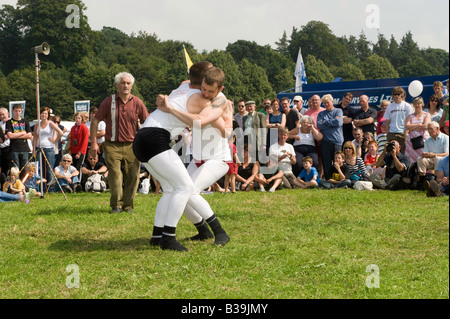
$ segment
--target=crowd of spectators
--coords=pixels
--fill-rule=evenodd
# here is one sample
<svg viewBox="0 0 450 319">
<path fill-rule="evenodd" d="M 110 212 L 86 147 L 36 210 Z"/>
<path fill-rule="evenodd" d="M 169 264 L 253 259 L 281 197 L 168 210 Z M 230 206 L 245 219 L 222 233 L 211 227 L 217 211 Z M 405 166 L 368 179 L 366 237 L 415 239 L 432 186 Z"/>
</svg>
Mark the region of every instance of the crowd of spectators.
<svg viewBox="0 0 450 319">
<path fill-rule="evenodd" d="M 448 195 L 449 117 L 449 97 L 443 94 L 442 82 L 435 82 L 435 93 L 426 103 L 421 97 L 415 98 L 411 105 L 405 101 L 406 92 L 398 86 L 393 91 L 393 101 L 382 100 L 378 110 L 369 106 L 369 99 L 365 94 L 359 97 L 360 107 L 351 107 L 352 93 L 346 93 L 338 105 L 334 105 L 334 97 L 328 94 L 321 97 L 315 94 L 307 102 L 307 108 L 301 96 L 295 96 L 292 107 L 289 98 L 265 100 L 260 113 L 254 101 L 239 100 L 236 106 L 234 142 L 230 141 L 230 150 L 233 158 L 228 174 L 210 188 L 221 192 L 252 191 L 272 192 L 282 188 L 321 188 L 326 189 L 355 187 L 357 183 L 365 183 L 367 189 L 422 189 L 430 196 Z M 89 152 L 91 138 L 90 121 L 98 110 L 94 106 L 87 112 L 76 113 L 73 118 L 74 123 L 66 140 L 61 139 L 68 130 L 61 125 L 61 119 L 45 107 L 41 111 L 40 127 L 32 126 L 21 117 L 22 106 L 14 105 L 11 119 L 7 109 L 0 107 L 0 167 L 2 191 L 0 201 L 28 200 L 31 192 L 41 197 L 40 186 L 46 191 L 63 191 L 67 193 L 86 191 L 104 192 L 108 187 L 108 168 L 105 162 L 102 149 L 105 133 L 105 122 L 99 122 L 96 137 L 99 147 L 96 157 Z M 150 183 L 155 193 L 160 193 L 160 184 L 141 166 L 140 192 L 148 193 Z M 191 148 L 193 141 L 184 137 L 180 139 Z M 23 182 L 23 189 L 16 190 L 17 180 Z M 192 134 L 188 127 L 186 135 Z"/>
</svg>

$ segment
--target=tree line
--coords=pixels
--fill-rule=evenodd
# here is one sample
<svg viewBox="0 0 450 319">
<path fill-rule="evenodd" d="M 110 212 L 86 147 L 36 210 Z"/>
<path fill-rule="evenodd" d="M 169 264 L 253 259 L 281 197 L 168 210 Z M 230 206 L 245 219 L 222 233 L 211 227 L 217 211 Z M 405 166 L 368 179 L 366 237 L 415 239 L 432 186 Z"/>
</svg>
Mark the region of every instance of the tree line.
<svg viewBox="0 0 450 319">
<path fill-rule="evenodd" d="M 299 48 L 301 47 L 309 83 L 329 82 L 338 77 L 342 77 L 344 81 L 449 74 L 449 55 L 444 49 L 420 49 L 410 32 L 406 33 L 399 43 L 392 35 L 388 41 L 385 35 L 379 34 L 377 43 L 370 43 L 363 32 L 358 36 L 336 37 L 325 22 L 312 21 L 298 29 L 294 27 L 289 38 L 286 31 L 272 49 L 271 45 L 261 45 L 251 41 L 240 40 L 230 44 L 223 50 L 198 52 L 188 41 L 163 41 L 156 35 L 141 31 L 128 35 L 116 28 L 106 27 L 99 31 L 92 30 L 85 15 L 86 6 L 79 0 L 18 0 L 16 7 L 5 5 L 0 8 L 0 100 L 0 106 L 7 106 L 10 100 L 27 100 L 26 117 L 33 120 L 36 116 L 36 98 L 34 56 L 31 52 L 31 48 L 45 41 L 51 45 L 51 55 L 40 55 L 40 96 L 41 106 L 48 106 L 64 119 L 69 121 L 73 114 L 73 102 L 77 100 L 91 100 L 91 106 L 99 106 L 102 100 L 115 92 L 113 80 L 115 75 L 123 70 L 132 73 L 136 79 L 133 93 L 141 98 L 149 110 L 153 110 L 156 97 L 160 93 L 168 94 L 187 78 L 187 70 L 183 49 L 184 44 L 193 62 L 207 60 L 224 70 L 227 77 L 224 93 L 232 100 L 254 100 L 259 104 L 266 98 L 274 98 L 278 92 L 295 87 L 294 71 Z M 69 4 L 79 7 L 79 25 L 75 28 L 69 28 L 66 23 L 69 15 L 66 9 Z"/>
</svg>

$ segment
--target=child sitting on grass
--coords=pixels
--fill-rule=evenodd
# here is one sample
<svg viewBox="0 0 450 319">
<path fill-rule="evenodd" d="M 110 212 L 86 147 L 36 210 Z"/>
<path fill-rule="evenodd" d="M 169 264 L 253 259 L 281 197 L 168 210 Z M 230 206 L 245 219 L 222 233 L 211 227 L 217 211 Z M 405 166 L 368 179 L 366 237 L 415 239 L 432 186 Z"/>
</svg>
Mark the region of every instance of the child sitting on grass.
<svg viewBox="0 0 450 319">
<path fill-rule="evenodd" d="M 25 186 L 21 180 L 19 178 L 19 169 L 16 167 L 12 167 L 10 170 L 10 174 L 9 181 L 5 182 L 3 187 L 3 191 L 10 194 L 17 195 L 19 196 L 18 200 L 22 201 L 29 202 L 30 199 L 35 196 L 36 192 L 35 190 L 31 190 L 27 194 Z"/>
<path fill-rule="evenodd" d="M 351 175 L 350 171 L 348 167 L 345 163 L 345 154 L 341 151 L 337 151 L 334 156 L 334 162 L 329 171 L 329 176 L 326 176 L 327 180 L 321 180 L 319 183 L 321 187 L 326 189 L 341 188 L 352 188 L 352 183 L 349 178 Z"/>
<path fill-rule="evenodd" d="M 36 173 L 37 169 L 35 164 L 29 163 L 25 168 L 25 175 L 26 179 L 24 181 L 25 186 L 30 190 L 32 189 L 36 190 L 36 196 L 41 197 L 42 195 L 39 191 L 40 183 L 47 183 L 46 179 L 41 179 L 41 177 Z"/>
<path fill-rule="evenodd" d="M 312 188 L 317 188 L 320 181 L 319 174 L 317 170 L 313 165 L 313 160 L 311 157 L 307 156 L 305 157 L 304 157 L 302 162 L 304 169 L 297 178 L 297 179 L 293 181 L 294 185 L 295 185 L 303 189 Z"/>
</svg>

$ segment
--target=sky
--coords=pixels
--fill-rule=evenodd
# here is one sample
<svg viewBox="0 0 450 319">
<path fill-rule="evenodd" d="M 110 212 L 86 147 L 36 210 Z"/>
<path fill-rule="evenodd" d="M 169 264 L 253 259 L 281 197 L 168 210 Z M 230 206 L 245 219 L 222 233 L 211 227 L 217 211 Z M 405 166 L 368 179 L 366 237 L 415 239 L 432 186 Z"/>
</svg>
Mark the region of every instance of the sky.
<svg viewBox="0 0 450 319">
<path fill-rule="evenodd" d="M 359 36 L 363 31 L 369 41 L 376 42 L 379 32 L 389 40 L 393 34 L 398 43 L 409 30 L 420 48 L 439 48 L 449 51 L 449 0 L 410 1 L 402 0 L 242 0 L 125 0 L 82 0 L 87 7 L 85 14 L 92 29 L 101 30 L 103 26 L 114 27 L 128 34 L 144 31 L 151 34 L 155 33 L 161 41 L 172 40 L 185 41 L 191 43 L 197 51 L 224 50 L 228 44 L 240 40 L 254 41 L 260 45 L 269 45 L 275 48 L 275 44 L 286 30 L 289 40 L 293 27 L 300 29 L 312 20 L 321 21 L 327 24 L 336 36 Z M 0 0 L 0 4 L 16 5 L 17 0 Z"/>
</svg>

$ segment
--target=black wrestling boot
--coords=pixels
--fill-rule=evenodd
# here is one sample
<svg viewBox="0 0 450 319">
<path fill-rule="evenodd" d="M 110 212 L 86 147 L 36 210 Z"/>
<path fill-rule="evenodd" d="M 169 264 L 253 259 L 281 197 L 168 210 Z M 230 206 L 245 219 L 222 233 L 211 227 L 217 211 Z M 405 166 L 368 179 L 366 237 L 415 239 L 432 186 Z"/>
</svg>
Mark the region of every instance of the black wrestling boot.
<svg viewBox="0 0 450 319">
<path fill-rule="evenodd" d="M 161 238 L 162 238 L 163 228 L 154 226 L 153 233 L 149 243 L 150 243 L 150 246 L 160 246 Z"/>
<path fill-rule="evenodd" d="M 215 239 L 214 245 L 219 245 L 224 246 L 230 239 L 230 238 L 222 227 L 215 215 L 214 215 L 207 220 L 206 221 L 209 225 L 214 233 Z"/>
<path fill-rule="evenodd" d="M 164 229 L 160 243 L 160 247 L 164 250 L 171 250 L 183 252 L 184 251 L 188 252 L 188 249 L 181 244 L 176 240 L 175 233 L 176 228 L 172 227 L 165 226 Z"/>
<path fill-rule="evenodd" d="M 212 232 L 210 230 L 208 226 L 205 221 L 206 220 L 203 220 L 199 223 L 194 225 L 197 229 L 199 233 L 195 236 L 186 239 L 196 241 L 203 241 L 209 239 L 214 238 L 214 236 Z"/>
</svg>

